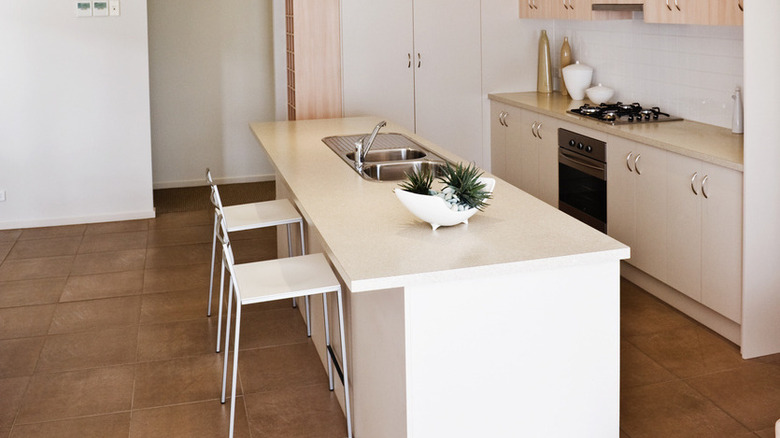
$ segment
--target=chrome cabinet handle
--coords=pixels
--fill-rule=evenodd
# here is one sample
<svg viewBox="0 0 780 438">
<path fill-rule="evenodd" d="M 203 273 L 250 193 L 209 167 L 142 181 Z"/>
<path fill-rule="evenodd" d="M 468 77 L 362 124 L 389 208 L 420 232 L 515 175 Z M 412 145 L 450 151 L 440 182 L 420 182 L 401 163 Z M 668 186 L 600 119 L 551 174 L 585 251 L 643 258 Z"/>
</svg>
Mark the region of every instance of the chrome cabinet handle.
<svg viewBox="0 0 780 438">
<path fill-rule="evenodd" d="M 669 3 L 669 0 L 666 0 L 666 6 L 669 11 L 673 10 L 672 9 Z"/>
<path fill-rule="evenodd" d="M 566 3 L 566 0 L 562 0 L 563 6 L 565 9 L 569 9 L 569 8 Z"/>
<path fill-rule="evenodd" d="M 675 6 L 678 11 L 681 11 L 681 9 L 679 5 L 678 4 L 678 0 L 674 0 L 674 2 Z"/>
<path fill-rule="evenodd" d="M 531 127 L 532 135 L 537 138 L 538 138 L 538 136 L 536 132 L 536 128 L 537 122 L 534 122 Z"/>
<path fill-rule="evenodd" d="M 505 124 L 504 118 L 505 112 L 501 111 L 498 118 L 500 124 L 503 126 L 507 126 Z"/>
<path fill-rule="evenodd" d="M 709 198 L 708 193 L 707 195 L 706 185 L 709 177 L 710 176 L 706 175 L 705 176 L 702 180 L 702 193 L 705 198 Z"/>
<path fill-rule="evenodd" d="M 637 154 L 636 158 L 634 160 L 634 168 L 637 174 L 641 176 L 641 172 L 638 166 L 638 163 L 641 157 L 641 154 Z"/>
<path fill-rule="evenodd" d="M 533 7 L 531 3 L 531 0 L 529 0 L 527 1 L 529 9 L 533 9 Z"/>
<path fill-rule="evenodd" d="M 508 112 L 504 112 L 503 121 L 505 127 L 509 127 L 508 126 L 507 118 L 509 114 Z"/>
<path fill-rule="evenodd" d="M 411 68 L 412 59 L 411 58 L 411 53 L 407 53 L 408 57 L 408 64 L 407 68 Z"/>
<path fill-rule="evenodd" d="M 698 196 L 698 192 L 696 190 L 695 185 L 695 181 L 698 175 L 698 172 L 696 172 L 692 175 L 691 182 L 691 188 L 694 194 Z"/>
<path fill-rule="evenodd" d="M 418 51 L 417 56 L 418 61 L 417 64 L 417 68 L 420 68 L 421 66 L 421 55 Z"/>
<path fill-rule="evenodd" d="M 737 0 L 737 4 L 739 9 L 741 10 L 739 11 L 744 11 L 743 7 L 742 0 Z"/>
<path fill-rule="evenodd" d="M 539 139 L 543 139 L 542 138 L 540 130 L 542 126 L 542 122 L 537 122 L 536 132 Z"/>
<path fill-rule="evenodd" d="M 533 0 L 533 7 L 534 9 L 538 9 L 538 6 L 536 4 L 536 0 Z"/>
<path fill-rule="evenodd" d="M 626 157 L 626 165 L 629 171 L 633 173 L 633 170 L 630 163 L 633 152 L 629 152 L 627 156 Z"/>
<path fill-rule="evenodd" d="M 574 10 L 574 6 L 572 2 L 572 0 L 569 0 L 569 8 L 572 10 Z"/>
</svg>

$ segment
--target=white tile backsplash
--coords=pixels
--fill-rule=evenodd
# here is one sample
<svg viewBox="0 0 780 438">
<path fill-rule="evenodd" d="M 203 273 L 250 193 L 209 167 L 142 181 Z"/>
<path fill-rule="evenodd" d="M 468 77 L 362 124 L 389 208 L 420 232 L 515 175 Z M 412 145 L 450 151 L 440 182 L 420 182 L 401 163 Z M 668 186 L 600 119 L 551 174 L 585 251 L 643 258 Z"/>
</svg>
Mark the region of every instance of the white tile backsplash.
<svg viewBox="0 0 780 438">
<path fill-rule="evenodd" d="M 636 17 L 632 20 L 598 21 L 574 21 L 558 20 L 551 22 L 553 29 L 548 29 L 554 68 L 557 73 L 560 66 L 560 49 L 564 36 L 568 37 L 574 59 L 594 68 L 593 85 L 600 83 L 616 90 L 613 100 L 636 102 L 646 106 L 659 106 L 666 112 L 688 119 L 724 127 L 731 128 L 733 105 L 732 95 L 736 87 L 743 85 L 743 27 L 648 24 Z M 560 79 L 556 72 L 556 90 Z"/>
</svg>

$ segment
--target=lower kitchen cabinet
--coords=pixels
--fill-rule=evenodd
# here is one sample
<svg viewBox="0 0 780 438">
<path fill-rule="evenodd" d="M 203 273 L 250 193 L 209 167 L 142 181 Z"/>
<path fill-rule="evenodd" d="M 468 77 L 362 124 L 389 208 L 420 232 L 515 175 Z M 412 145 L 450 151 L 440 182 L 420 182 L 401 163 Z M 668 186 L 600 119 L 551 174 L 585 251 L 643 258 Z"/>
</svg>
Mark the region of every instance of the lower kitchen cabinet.
<svg viewBox="0 0 780 438">
<path fill-rule="evenodd" d="M 742 173 L 669 152 L 668 163 L 669 177 L 668 195 L 667 284 L 697 301 L 736 322 L 741 320 Z"/>
<path fill-rule="evenodd" d="M 667 209 L 667 183 L 666 166 L 667 152 L 662 150 L 617 137 L 610 137 L 607 146 L 608 177 L 607 182 L 607 227 L 609 235 L 631 247 L 631 258 L 628 262 L 645 272 L 662 281 L 666 280 L 667 262 L 667 225 L 666 221 Z"/>
<path fill-rule="evenodd" d="M 558 203 L 557 125 L 554 119 L 529 111 L 491 101 L 491 167 L 494 174 L 530 194 L 556 207 Z"/>
</svg>

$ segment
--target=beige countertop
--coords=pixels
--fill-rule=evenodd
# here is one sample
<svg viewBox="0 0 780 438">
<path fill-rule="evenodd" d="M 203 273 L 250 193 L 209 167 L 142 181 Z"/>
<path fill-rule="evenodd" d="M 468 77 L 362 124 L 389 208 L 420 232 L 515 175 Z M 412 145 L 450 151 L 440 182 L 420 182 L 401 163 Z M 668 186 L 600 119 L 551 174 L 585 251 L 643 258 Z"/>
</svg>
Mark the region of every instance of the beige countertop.
<svg viewBox="0 0 780 438">
<path fill-rule="evenodd" d="M 435 231 L 426 223 L 417 219 L 402 206 L 393 192 L 397 182 L 376 182 L 363 179 L 320 140 L 326 136 L 368 133 L 380 119 L 372 117 L 284 122 L 251 123 L 251 129 L 291 192 L 308 223 L 316 227 L 327 255 L 351 291 L 358 292 L 434 282 L 442 278 L 463 279 L 618 260 L 628 258 L 630 250 L 625 245 L 587 226 L 498 178 L 489 207 L 471 218 L 468 225 L 442 227 Z M 458 157 L 392 123 L 381 132 L 400 132 L 413 138 L 433 151 L 454 161 L 461 161 Z"/>
<path fill-rule="evenodd" d="M 730 129 L 686 120 L 682 121 L 632 125 L 611 125 L 568 112 L 569 109 L 576 108 L 589 101 L 575 101 L 558 93 L 547 94 L 532 92 L 504 93 L 489 94 L 489 99 L 516 107 L 533 111 L 595 130 L 659 148 L 739 171 L 743 171 L 743 135 L 733 134 Z"/>
</svg>

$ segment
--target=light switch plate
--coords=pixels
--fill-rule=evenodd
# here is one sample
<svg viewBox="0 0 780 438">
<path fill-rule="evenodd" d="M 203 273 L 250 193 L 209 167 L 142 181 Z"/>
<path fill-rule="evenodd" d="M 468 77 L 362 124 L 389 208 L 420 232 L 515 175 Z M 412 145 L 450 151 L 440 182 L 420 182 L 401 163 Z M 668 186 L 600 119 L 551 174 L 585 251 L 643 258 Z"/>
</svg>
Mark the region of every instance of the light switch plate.
<svg viewBox="0 0 780 438">
<path fill-rule="evenodd" d="M 120 4 L 119 0 L 110 0 L 109 3 L 109 14 L 112 16 L 119 16 L 120 14 Z"/>
<path fill-rule="evenodd" d="M 108 1 L 94 1 L 93 4 L 93 16 L 108 16 L 109 14 Z"/>
<path fill-rule="evenodd" d="M 75 1 L 75 15 L 78 17 L 92 17 L 92 1 Z"/>
<path fill-rule="evenodd" d="M 4 190 L 0 190 L 0 202 L 2 202 L 6 201 L 6 191 Z"/>
</svg>

